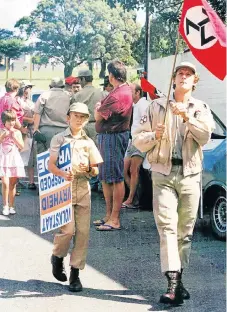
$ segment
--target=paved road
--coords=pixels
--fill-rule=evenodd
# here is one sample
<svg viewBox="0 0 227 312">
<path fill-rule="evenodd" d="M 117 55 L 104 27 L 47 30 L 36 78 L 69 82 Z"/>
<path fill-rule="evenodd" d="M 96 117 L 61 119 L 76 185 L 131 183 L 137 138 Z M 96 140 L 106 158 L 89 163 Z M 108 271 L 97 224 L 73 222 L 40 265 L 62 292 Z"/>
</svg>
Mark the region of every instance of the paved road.
<svg viewBox="0 0 227 312">
<path fill-rule="evenodd" d="M 50 257 L 52 248 L 53 232 L 40 236 L 39 231 L 38 198 L 32 191 L 24 190 L 21 196 L 16 198 L 18 214 L 10 218 L 0 215 L 0 312 L 63 312 L 67 311 L 88 312 L 144 312 L 148 311 L 209 312 L 225 312 L 225 243 L 215 240 L 209 233 L 209 228 L 202 229 L 200 221 L 196 226 L 190 267 L 185 273 L 184 282 L 193 297 L 181 307 L 169 307 L 158 303 L 160 294 L 166 290 L 166 282 L 160 273 L 158 237 L 152 213 L 147 211 L 122 211 L 122 230 L 114 232 L 97 232 L 93 226 L 91 232 L 88 259 L 88 263 L 85 270 L 80 273 L 84 288 L 83 293 L 75 294 L 68 292 L 66 283 L 62 284 L 57 282 L 52 276 L 51 272 Z M 92 219 L 101 217 L 104 210 L 104 200 L 97 194 L 92 195 Z M 64 261 L 68 265 L 69 257 Z"/>
</svg>

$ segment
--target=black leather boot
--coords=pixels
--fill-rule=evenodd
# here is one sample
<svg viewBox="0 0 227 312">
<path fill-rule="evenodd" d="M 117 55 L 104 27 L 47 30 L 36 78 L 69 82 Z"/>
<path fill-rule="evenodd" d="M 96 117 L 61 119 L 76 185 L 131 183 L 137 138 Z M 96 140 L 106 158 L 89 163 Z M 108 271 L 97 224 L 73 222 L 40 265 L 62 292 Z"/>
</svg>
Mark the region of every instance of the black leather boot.
<svg viewBox="0 0 227 312">
<path fill-rule="evenodd" d="M 79 269 L 71 267 L 70 277 L 69 282 L 69 290 L 73 292 L 79 292 L 83 290 L 83 288 L 79 278 Z"/>
<path fill-rule="evenodd" d="M 65 258 L 60 258 L 54 255 L 51 256 L 52 272 L 53 276 L 59 281 L 63 282 L 67 281 L 67 278 L 64 266 L 63 259 Z"/>
<path fill-rule="evenodd" d="M 178 304 L 183 304 L 183 299 L 180 287 L 181 277 L 181 273 L 176 271 L 167 271 L 165 274 L 167 278 L 168 282 L 168 285 L 167 292 L 160 297 L 160 303 L 171 304 L 180 305 Z"/>
<path fill-rule="evenodd" d="M 183 269 L 181 269 L 181 274 L 180 272 L 181 278 L 180 285 L 180 289 L 183 299 L 186 300 L 190 299 L 190 295 L 187 289 L 185 289 L 182 281 L 182 277 Z"/>
</svg>

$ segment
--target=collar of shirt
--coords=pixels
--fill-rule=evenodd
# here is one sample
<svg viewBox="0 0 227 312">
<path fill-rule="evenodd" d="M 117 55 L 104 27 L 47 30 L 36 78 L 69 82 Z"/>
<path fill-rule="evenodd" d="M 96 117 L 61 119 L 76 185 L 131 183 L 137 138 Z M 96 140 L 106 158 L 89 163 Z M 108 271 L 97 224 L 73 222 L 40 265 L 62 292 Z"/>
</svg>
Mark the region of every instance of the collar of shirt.
<svg viewBox="0 0 227 312">
<path fill-rule="evenodd" d="M 68 136 L 74 137 L 76 136 L 73 136 L 71 130 L 69 126 L 63 133 L 64 136 Z M 82 138 L 87 139 L 88 137 L 83 129 L 82 129 L 80 133 L 81 134 L 80 138 Z"/>
<path fill-rule="evenodd" d="M 187 101 L 187 108 L 190 106 L 194 106 L 195 105 L 197 100 L 193 97 L 191 96 Z M 174 94 L 173 92 L 170 96 L 170 101 L 174 102 L 175 103 L 176 103 L 175 96 L 174 98 Z"/>
</svg>

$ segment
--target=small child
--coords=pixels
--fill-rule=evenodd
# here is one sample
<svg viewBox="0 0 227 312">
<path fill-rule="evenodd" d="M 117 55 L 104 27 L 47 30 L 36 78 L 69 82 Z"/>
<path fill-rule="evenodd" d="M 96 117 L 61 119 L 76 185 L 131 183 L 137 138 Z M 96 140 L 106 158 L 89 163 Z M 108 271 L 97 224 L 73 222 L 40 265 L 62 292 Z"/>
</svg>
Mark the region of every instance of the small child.
<svg viewBox="0 0 227 312">
<path fill-rule="evenodd" d="M 54 246 L 52 258 L 51 257 L 53 275 L 58 280 L 63 282 L 67 280 L 63 262 L 64 258 L 67 254 L 70 246 L 70 242 L 75 230 L 74 246 L 71 255 L 70 262 L 71 270 L 69 284 L 69 290 L 75 292 L 82 291 L 82 285 L 79 278 L 79 270 L 84 269 L 86 260 L 89 238 L 91 206 L 91 192 L 89 182 L 89 178 L 96 176 L 98 172 L 97 164 L 103 162 L 102 158 L 97 148 L 92 140 L 88 137 L 83 129 L 89 119 L 89 113 L 87 105 L 82 103 L 74 103 L 69 107 L 68 117 L 69 127 L 64 131 L 54 136 L 51 141 L 50 148 L 49 171 L 56 175 L 63 177 L 66 181 L 72 181 L 72 202 L 74 213 L 72 221 L 60 228 L 60 233 L 56 234 L 54 240 Z M 60 169 L 56 166 L 60 148 L 64 143 L 70 143 L 71 149 L 71 154 L 72 172 L 67 172 Z"/>
<path fill-rule="evenodd" d="M 0 131 L 0 175 L 2 182 L 2 188 L 3 210 L 3 215 L 7 216 L 7 215 L 16 213 L 14 206 L 15 195 L 16 191 L 16 185 L 18 177 L 25 177 L 24 165 L 20 154 L 19 149 L 22 149 L 24 145 L 21 132 L 14 128 L 16 121 L 16 113 L 11 110 L 7 110 L 2 112 L 1 117 L 2 122 L 4 126 Z"/>
</svg>

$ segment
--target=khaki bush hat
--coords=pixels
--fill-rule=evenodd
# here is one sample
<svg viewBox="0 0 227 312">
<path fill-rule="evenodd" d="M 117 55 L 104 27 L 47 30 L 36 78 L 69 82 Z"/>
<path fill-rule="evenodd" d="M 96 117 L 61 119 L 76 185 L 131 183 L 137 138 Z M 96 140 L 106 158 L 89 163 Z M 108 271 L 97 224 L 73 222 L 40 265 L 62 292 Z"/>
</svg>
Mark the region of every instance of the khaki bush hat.
<svg viewBox="0 0 227 312">
<path fill-rule="evenodd" d="M 77 77 L 87 77 L 92 76 L 92 74 L 91 70 L 85 69 L 81 70 L 79 70 Z"/>
<path fill-rule="evenodd" d="M 69 109 L 69 113 L 72 112 L 76 112 L 88 115 L 89 116 L 90 116 L 89 109 L 88 111 L 88 106 L 85 104 L 83 103 L 78 102 L 71 104 L 71 105 Z"/>
<path fill-rule="evenodd" d="M 184 67 L 189 68 L 195 73 L 196 73 L 196 66 L 193 64 L 189 62 L 182 62 L 175 68 L 175 72 L 177 72 L 179 69 Z"/>
<path fill-rule="evenodd" d="M 60 88 L 65 86 L 63 79 L 59 78 L 60 77 L 56 77 L 52 79 L 50 85 L 50 87 Z"/>
</svg>

